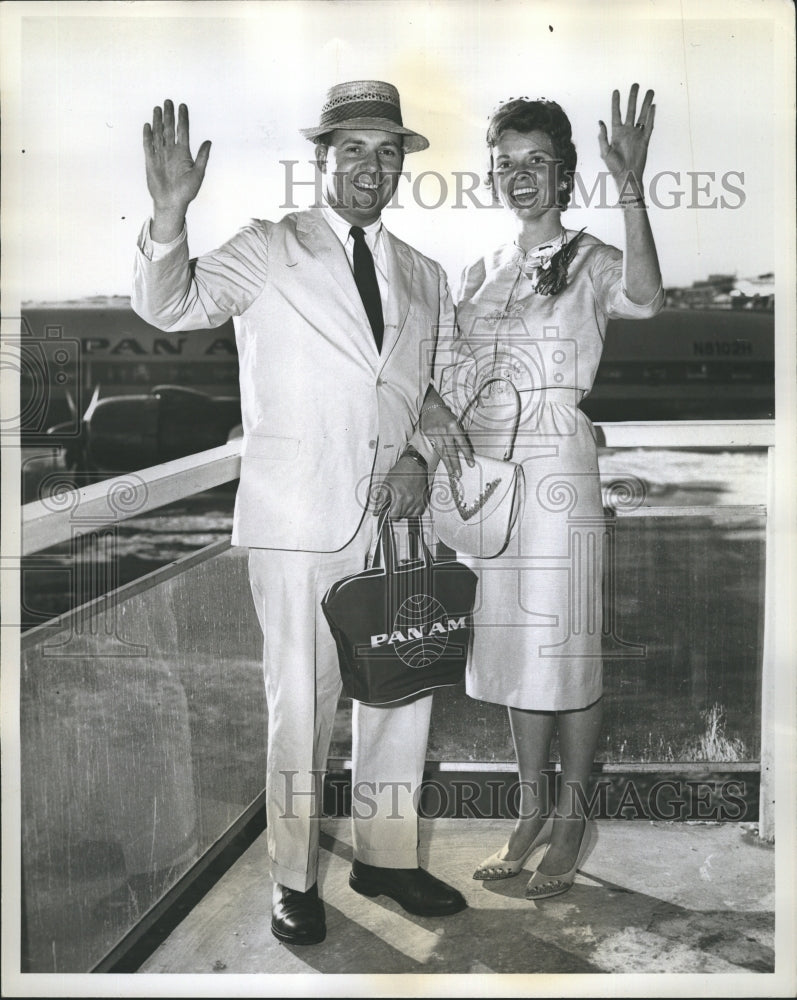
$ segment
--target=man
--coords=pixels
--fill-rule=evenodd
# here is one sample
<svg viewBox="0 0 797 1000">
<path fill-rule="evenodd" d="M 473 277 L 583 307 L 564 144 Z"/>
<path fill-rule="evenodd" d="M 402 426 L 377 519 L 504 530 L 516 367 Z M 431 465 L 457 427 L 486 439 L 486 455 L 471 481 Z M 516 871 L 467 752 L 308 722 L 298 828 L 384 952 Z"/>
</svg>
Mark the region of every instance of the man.
<svg viewBox="0 0 797 1000">
<path fill-rule="evenodd" d="M 264 635 L 264 669 L 268 710 L 267 835 L 273 880 L 272 931 L 281 941 L 307 945 L 325 939 L 324 908 L 317 891 L 318 841 L 322 783 L 340 687 L 335 648 L 319 604 L 331 583 L 364 568 L 373 539 L 374 519 L 365 509 L 375 486 L 392 496 L 391 515 L 400 518 L 423 511 L 430 453 L 421 434 L 412 434 L 431 375 L 433 339 L 438 326 L 454 322 L 450 296 L 442 268 L 387 232 L 379 216 L 397 188 L 405 154 L 428 147 L 427 139 L 403 126 L 397 89 L 381 81 L 356 81 L 331 88 L 318 125 L 301 131 L 314 145 L 326 205 L 288 215 L 279 222 L 254 221 L 216 251 L 189 262 L 185 228 L 185 212 L 202 184 L 211 144 L 205 141 L 191 158 L 187 109 L 180 105 L 176 128 L 170 100 L 144 128 L 144 149 L 153 216 L 140 235 L 132 307 L 150 323 L 167 331 L 214 326 L 236 316 L 244 437 L 232 543 L 248 547 L 251 587 Z M 353 706 L 353 858 L 350 887 L 367 896 L 388 895 L 411 913 L 438 916 L 457 912 L 467 905 L 460 893 L 417 866 L 417 820 L 412 796 L 422 781 L 432 697 L 395 707 Z"/>
</svg>

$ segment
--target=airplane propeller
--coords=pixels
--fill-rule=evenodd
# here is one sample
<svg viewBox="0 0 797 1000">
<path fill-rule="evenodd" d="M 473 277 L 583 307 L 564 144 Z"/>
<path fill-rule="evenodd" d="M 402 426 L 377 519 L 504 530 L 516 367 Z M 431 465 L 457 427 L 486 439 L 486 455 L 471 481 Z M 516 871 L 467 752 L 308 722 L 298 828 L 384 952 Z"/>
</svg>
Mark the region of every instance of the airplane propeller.
<svg viewBox="0 0 797 1000">
<path fill-rule="evenodd" d="M 71 418 L 76 422 L 78 417 L 77 410 L 77 405 L 71 392 L 68 388 L 65 392 L 65 399 L 69 412 Z"/>
<path fill-rule="evenodd" d="M 100 387 L 98 384 L 94 390 L 86 410 L 83 415 L 83 424 L 87 424 L 91 419 L 99 401 L 100 395 Z"/>
</svg>

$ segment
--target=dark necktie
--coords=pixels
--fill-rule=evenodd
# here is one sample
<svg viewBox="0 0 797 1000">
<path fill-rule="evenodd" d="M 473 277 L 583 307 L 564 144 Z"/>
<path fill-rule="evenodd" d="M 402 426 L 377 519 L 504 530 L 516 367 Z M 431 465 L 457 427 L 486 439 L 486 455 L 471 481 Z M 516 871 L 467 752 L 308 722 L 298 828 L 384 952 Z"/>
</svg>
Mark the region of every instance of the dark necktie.
<svg viewBox="0 0 797 1000">
<path fill-rule="evenodd" d="M 371 326 L 378 351 L 381 352 L 384 328 L 384 324 L 381 298 L 372 255 L 366 243 L 364 230 L 356 226 L 352 226 L 350 232 L 354 242 L 353 253 L 353 268 L 355 281 Z"/>
</svg>

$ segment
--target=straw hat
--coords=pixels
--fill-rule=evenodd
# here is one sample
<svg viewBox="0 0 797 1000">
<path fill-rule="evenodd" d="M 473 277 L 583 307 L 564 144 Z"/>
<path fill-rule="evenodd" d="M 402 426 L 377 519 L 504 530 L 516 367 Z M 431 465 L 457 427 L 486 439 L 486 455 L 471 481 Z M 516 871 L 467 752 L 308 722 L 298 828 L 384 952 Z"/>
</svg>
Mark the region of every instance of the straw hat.
<svg viewBox="0 0 797 1000">
<path fill-rule="evenodd" d="M 429 142 L 425 137 L 403 126 L 398 90 L 393 85 L 380 81 L 365 80 L 338 84 L 329 89 L 321 114 L 319 125 L 311 128 L 300 129 L 301 134 L 310 140 L 314 140 L 336 129 L 374 129 L 398 134 L 403 137 L 403 148 L 405 153 L 420 151 L 429 147 Z"/>
</svg>

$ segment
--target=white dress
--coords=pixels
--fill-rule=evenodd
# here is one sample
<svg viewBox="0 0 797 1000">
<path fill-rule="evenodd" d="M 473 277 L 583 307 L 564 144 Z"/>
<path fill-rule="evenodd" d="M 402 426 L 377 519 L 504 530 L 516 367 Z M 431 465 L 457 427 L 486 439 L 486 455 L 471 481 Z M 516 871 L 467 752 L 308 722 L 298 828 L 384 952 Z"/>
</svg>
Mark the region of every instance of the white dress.
<svg viewBox="0 0 797 1000">
<path fill-rule="evenodd" d="M 527 502 L 515 536 L 504 553 L 493 559 L 462 558 L 479 574 L 473 646 L 466 677 L 466 690 L 473 698 L 524 709 L 567 710 L 587 707 L 602 694 L 602 562 L 605 530 L 594 427 L 578 405 L 592 386 L 601 355 L 607 319 L 650 317 L 660 310 L 663 300 L 661 289 L 647 306 L 630 302 L 622 288 L 622 252 L 584 233 L 568 270 L 567 284 L 557 295 L 538 294 L 522 269 L 527 255 L 511 244 L 478 261 L 464 272 L 458 303 L 458 332 L 440 347 L 436 364 L 439 392 L 458 414 L 476 386 L 494 374 L 510 379 L 519 391 L 522 406 L 512 458 L 524 466 Z M 476 451 L 501 458 L 508 431 L 496 414 L 515 411 L 513 390 L 499 382 L 492 387 L 492 411 L 486 408 L 469 431 Z M 566 242 L 577 234 L 566 232 Z"/>
</svg>

